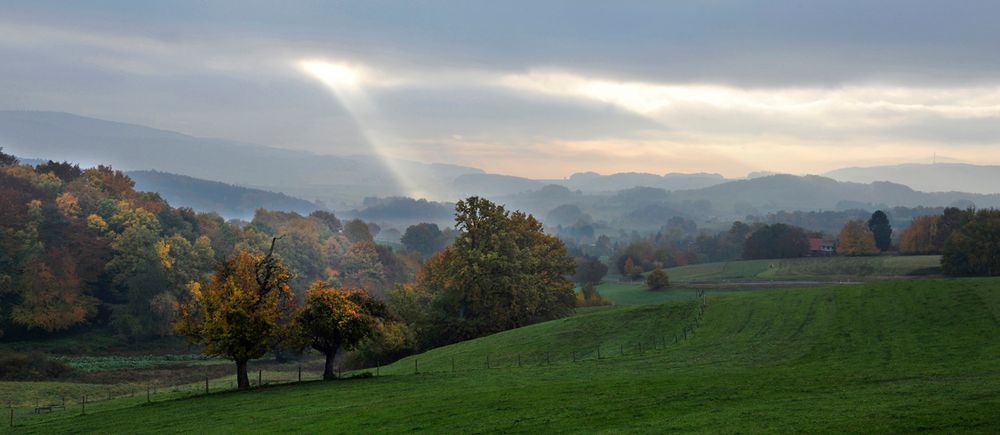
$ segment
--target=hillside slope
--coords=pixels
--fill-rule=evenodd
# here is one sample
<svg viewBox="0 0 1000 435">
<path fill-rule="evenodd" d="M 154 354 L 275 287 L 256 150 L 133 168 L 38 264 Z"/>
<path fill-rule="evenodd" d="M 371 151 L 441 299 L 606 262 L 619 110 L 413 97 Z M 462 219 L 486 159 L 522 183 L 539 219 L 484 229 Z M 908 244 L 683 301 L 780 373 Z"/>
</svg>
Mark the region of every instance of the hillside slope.
<svg viewBox="0 0 1000 435">
<path fill-rule="evenodd" d="M 135 181 L 137 190 L 158 193 L 172 205 L 176 207 L 188 207 L 200 212 L 215 212 L 228 219 L 235 218 L 250 220 L 253 216 L 256 209 L 263 208 L 274 211 L 284 211 L 297 212 L 305 215 L 319 208 L 315 203 L 280 193 L 238 186 L 180 175 L 156 171 L 130 171 L 126 174 Z"/>
<path fill-rule="evenodd" d="M 601 432 L 605 431 L 786 432 L 994 432 L 1000 425 L 1000 370 L 1000 279 L 968 279 L 892 282 L 830 288 L 761 291 L 709 298 L 703 312 L 698 301 L 615 309 L 535 325 L 427 352 L 382 368 L 380 378 L 279 387 L 244 393 L 220 394 L 76 416 L 49 417 L 20 429 L 29 433 L 105 432 L 126 427 L 135 432 L 401 432 Z M 584 353 L 601 343 L 606 353 Z M 487 370 L 486 355 L 493 355 Z"/>
<path fill-rule="evenodd" d="M 958 191 L 988 194 L 997 192 L 1000 185 L 1000 166 L 990 165 L 975 165 L 959 163 L 939 163 L 935 164 L 907 164 L 867 167 L 854 167 L 838 169 L 823 175 L 842 181 L 869 183 L 876 181 L 886 181 L 907 185 L 917 190 L 928 191 Z"/>
</svg>

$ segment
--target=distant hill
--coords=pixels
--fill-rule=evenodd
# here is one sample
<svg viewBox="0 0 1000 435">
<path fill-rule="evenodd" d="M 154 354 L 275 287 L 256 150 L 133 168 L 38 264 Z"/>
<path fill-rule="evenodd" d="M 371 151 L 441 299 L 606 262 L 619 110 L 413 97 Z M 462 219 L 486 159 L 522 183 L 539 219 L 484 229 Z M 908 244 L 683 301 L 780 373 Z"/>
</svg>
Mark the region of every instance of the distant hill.
<svg viewBox="0 0 1000 435">
<path fill-rule="evenodd" d="M 157 192 L 174 207 L 187 207 L 202 212 L 215 212 L 228 219 L 235 218 L 250 220 L 256 209 L 263 208 L 274 211 L 290 211 L 302 214 L 307 214 L 321 207 L 311 202 L 283 194 L 257 189 L 243 187 L 181 175 L 155 171 L 128 171 L 127 175 L 136 182 L 136 190 L 143 191 Z"/>
<path fill-rule="evenodd" d="M 679 201 L 707 200 L 715 211 L 731 211 L 739 205 L 750 205 L 762 211 L 793 210 L 829 210 L 866 205 L 877 206 L 903 206 L 907 207 L 963 205 L 971 202 L 980 207 L 1000 207 L 1000 195 L 994 194 L 990 195 L 956 192 L 939 192 L 935 193 L 921 192 L 901 184 L 886 182 L 875 182 L 867 184 L 837 181 L 831 178 L 816 176 L 775 175 L 751 179 L 732 181 L 701 189 L 672 192 L 670 200 Z"/>
<path fill-rule="evenodd" d="M 540 189 L 548 185 L 562 186 L 572 190 L 577 190 L 588 193 L 615 192 L 637 187 L 650 187 L 671 190 L 693 189 L 711 186 L 728 181 L 718 174 L 697 173 L 693 174 L 671 173 L 662 176 L 648 173 L 619 173 L 604 175 L 593 172 L 585 173 L 576 173 L 565 179 L 538 180 L 521 177 L 493 174 L 474 174 L 462 175 L 454 180 L 455 190 L 465 196 L 476 195 L 491 197 L 510 195 Z"/>
<path fill-rule="evenodd" d="M 853 167 L 840 169 L 829 172 L 823 175 L 838 180 L 865 183 L 880 181 L 887 181 L 906 185 L 916 190 L 930 192 L 957 191 L 987 194 L 1000 193 L 1000 166 L 991 166 L 956 163 L 938 163 L 936 164 L 905 164 L 889 166 L 861 167 Z"/>
<path fill-rule="evenodd" d="M 452 198 L 452 181 L 460 175 L 483 172 L 478 169 L 454 165 L 430 164 L 399 160 L 393 161 L 392 168 L 379 158 L 360 156 L 330 156 L 217 139 L 195 137 L 175 132 L 57 112 L 0 111 L 0 143 L 8 153 L 42 159 L 65 160 L 87 166 L 102 163 L 124 170 L 144 170 L 151 169 L 239 185 L 257 187 L 311 199 L 320 199 L 335 208 L 356 207 L 364 197 L 406 195 L 409 187 L 401 185 L 396 173 L 405 173 L 410 183 L 432 197 Z"/>
</svg>

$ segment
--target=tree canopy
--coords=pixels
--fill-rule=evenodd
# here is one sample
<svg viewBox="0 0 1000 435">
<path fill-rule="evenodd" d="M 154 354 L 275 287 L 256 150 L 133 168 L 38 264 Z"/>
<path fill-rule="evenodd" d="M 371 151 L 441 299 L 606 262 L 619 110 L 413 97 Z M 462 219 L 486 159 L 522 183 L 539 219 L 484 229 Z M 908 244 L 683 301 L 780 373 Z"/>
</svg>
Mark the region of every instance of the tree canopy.
<svg viewBox="0 0 1000 435">
<path fill-rule="evenodd" d="M 540 222 L 530 215 L 520 212 L 509 213 L 501 206 L 482 198 L 471 197 L 456 204 L 456 219 L 459 235 L 453 244 L 430 258 L 418 278 L 418 285 L 432 295 L 435 313 L 433 328 L 436 342 L 453 342 L 514 328 L 538 321 L 571 315 L 575 302 L 572 283 L 565 278 L 574 272 L 575 261 L 566 254 L 564 245 L 559 239 L 544 233 Z"/>
<path fill-rule="evenodd" d="M 891 247 L 892 228 L 887 215 L 882 210 L 876 210 L 866 224 L 874 237 L 876 247 L 883 252 L 888 251 Z"/>
</svg>

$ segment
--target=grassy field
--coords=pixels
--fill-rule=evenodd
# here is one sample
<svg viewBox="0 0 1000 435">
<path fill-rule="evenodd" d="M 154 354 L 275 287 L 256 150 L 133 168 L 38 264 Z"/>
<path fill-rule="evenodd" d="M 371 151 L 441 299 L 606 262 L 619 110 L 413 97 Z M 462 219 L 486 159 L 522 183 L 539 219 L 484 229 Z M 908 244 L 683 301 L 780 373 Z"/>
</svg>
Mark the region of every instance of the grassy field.
<svg viewBox="0 0 1000 435">
<path fill-rule="evenodd" d="M 860 279 L 873 279 L 899 277 L 924 273 L 939 266 L 940 256 L 878 256 L 874 257 L 826 257 L 762 260 L 747 260 L 701 264 L 667 269 L 672 283 L 685 283 L 738 281 L 742 282 L 763 281 L 856 281 Z"/>
<path fill-rule="evenodd" d="M 1000 279 L 964 279 L 892 281 L 824 288 L 767 290 L 709 297 L 704 309 L 700 299 L 612 309 L 539 324 L 441 348 L 380 368 L 381 377 L 324 383 L 318 382 L 195 397 L 104 410 L 97 406 L 85 416 L 61 413 L 19 420 L 18 433 L 160 432 L 362 432 L 605 432 L 609 431 L 788 432 L 999 432 L 1000 424 Z M 596 346 L 605 349 L 598 359 Z"/>
</svg>

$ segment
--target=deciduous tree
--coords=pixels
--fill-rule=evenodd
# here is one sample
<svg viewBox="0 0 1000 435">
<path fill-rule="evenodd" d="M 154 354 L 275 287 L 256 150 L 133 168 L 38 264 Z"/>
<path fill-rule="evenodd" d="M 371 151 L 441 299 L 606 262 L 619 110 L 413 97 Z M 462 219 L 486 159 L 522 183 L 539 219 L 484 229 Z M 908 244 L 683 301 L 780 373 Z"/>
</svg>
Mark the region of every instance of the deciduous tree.
<svg viewBox="0 0 1000 435">
<path fill-rule="evenodd" d="M 875 242 L 875 238 L 865 223 L 859 220 L 848 221 L 843 228 L 838 237 L 837 253 L 841 255 L 850 256 L 857 256 L 876 255 L 880 252 Z"/>
<path fill-rule="evenodd" d="M 297 323 L 303 337 L 313 349 L 325 354 L 324 379 L 332 379 L 336 377 L 334 370 L 335 357 L 340 349 L 350 350 L 375 333 L 379 319 L 385 317 L 386 313 L 385 305 L 378 301 L 370 298 L 364 290 L 351 290 L 330 288 L 318 281 L 307 290 L 305 308 L 297 315 Z"/>
<path fill-rule="evenodd" d="M 267 255 L 260 255 L 242 251 L 221 265 L 208 282 L 191 285 L 190 301 L 181 305 L 180 315 L 176 325 L 177 331 L 187 336 L 193 343 L 201 345 L 207 355 L 224 357 L 234 361 L 237 368 L 237 385 L 242 389 L 250 387 L 246 364 L 249 360 L 259 358 L 276 345 L 276 341 L 285 335 L 285 329 L 293 315 L 294 297 L 287 283 L 291 277 L 287 269 L 273 254 L 274 238 L 271 249 Z"/>
</svg>

